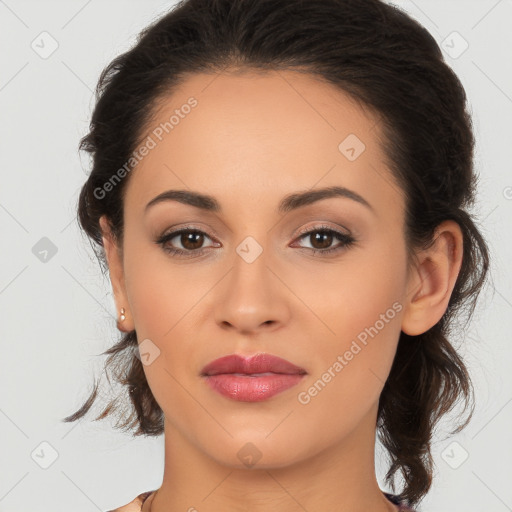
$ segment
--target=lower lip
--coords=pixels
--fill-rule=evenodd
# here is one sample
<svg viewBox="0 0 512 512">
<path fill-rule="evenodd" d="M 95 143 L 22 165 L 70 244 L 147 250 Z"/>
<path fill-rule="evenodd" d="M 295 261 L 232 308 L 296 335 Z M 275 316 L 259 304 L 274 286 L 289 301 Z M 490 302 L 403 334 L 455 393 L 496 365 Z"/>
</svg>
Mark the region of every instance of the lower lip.
<svg viewBox="0 0 512 512">
<path fill-rule="evenodd" d="M 305 374 L 278 374 L 268 373 L 255 376 L 236 374 L 222 374 L 207 376 L 204 377 L 211 388 L 222 395 L 237 401 L 254 402 L 264 401 L 279 393 L 296 385 L 301 381 Z"/>
</svg>

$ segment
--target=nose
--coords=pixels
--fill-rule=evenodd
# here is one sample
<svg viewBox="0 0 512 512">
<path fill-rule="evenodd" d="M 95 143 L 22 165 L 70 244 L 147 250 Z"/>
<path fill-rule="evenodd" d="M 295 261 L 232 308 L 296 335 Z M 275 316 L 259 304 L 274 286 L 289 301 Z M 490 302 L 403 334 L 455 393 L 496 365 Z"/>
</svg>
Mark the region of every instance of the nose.
<svg viewBox="0 0 512 512">
<path fill-rule="evenodd" d="M 232 267 L 217 290 L 215 317 L 218 324 L 224 329 L 229 328 L 245 334 L 255 333 L 260 330 L 277 329 L 283 325 L 289 320 L 290 314 L 289 302 L 291 293 L 278 275 L 278 271 L 274 270 L 271 266 L 275 267 L 268 259 L 264 250 L 255 259 L 247 258 L 238 254 L 234 259 Z"/>
</svg>

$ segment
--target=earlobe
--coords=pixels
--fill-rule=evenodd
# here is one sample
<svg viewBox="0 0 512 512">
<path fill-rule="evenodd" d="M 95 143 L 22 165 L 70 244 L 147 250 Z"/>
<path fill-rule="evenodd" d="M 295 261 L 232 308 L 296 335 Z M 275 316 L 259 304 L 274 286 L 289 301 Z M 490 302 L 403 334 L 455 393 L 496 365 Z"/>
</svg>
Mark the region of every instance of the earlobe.
<svg viewBox="0 0 512 512">
<path fill-rule="evenodd" d="M 440 224 L 436 230 L 432 246 L 420 252 L 417 257 L 417 263 L 408 284 L 408 291 L 405 300 L 406 305 L 402 320 L 402 331 L 406 334 L 414 336 L 424 333 L 438 322 L 445 313 L 462 264 L 463 236 L 459 225 L 455 221 L 449 220 Z"/>
<path fill-rule="evenodd" d="M 127 328 L 126 328 L 125 324 L 126 318 L 126 309 L 123 307 L 121 307 L 116 324 L 117 324 L 118 331 L 119 330 L 123 332 L 128 332 L 131 330 Z"/>
<path fill-rule="evenodd" d="M 120 252 L 116 242 L 112 234 L 107 218 L 104 214 L 99 221 L 102 232 L 102 240 L 106 258 L 116 306 L 117 318 L 117 328 L 123 332 L 129 332 L 134 329 L 133 321 L 129 312 L 129 306 L 125 287 L 123 262 L 120 256 Z"/>
</svg>

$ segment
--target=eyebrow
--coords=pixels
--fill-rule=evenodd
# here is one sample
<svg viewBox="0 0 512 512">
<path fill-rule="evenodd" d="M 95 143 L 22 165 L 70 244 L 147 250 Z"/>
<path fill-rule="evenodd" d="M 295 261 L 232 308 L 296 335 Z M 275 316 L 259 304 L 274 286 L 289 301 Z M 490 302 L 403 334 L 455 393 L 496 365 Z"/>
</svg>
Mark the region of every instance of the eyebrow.
<svg viewBox="0 0 512 512">
<path fill-rule="evenodd" d="M 283 214 L 325 199 L 337 197 L 350 199 L 363 205 L 375 213 L 374 209 L 369 202 L 356 192 L 344 187 L 336 186 L 332 186 L 326 188 L 311 190 L 289 194 L 280 201 L 278 208 L 278 213 Z M 160 194 L 151 200 L 145 207 L 145 213 L 153 205 L 166 201 L 175 201 L 204 210 L 218 213 L 222 211 L 220 204 L 213 196 L 207 195 L 192 191 L 186 190 L 169 190 Z"/>
</svg>

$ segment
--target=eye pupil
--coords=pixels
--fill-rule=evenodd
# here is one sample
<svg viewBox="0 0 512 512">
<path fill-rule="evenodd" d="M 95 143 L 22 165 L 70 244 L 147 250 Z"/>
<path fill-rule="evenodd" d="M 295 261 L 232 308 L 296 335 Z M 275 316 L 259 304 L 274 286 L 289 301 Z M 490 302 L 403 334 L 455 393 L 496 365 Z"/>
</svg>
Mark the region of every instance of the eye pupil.
<svg viewBox="0 0 512 512">
<path fill-rule="evenodd" d="M 198 232 L 189 232 L 187 233 L 182 233 L 181 238 L 181 242 L 184 247 L 191 250 L 194 250 L 201 247 L 204 241 L 204 235 Z M 192 243 L 191 247 L 187 245 L 190 241 Z M 194 242 L 195 237 L 199 239 Z"/>
<path fill-rule="evenodd" d="M 314 247 L 317 248 L 322 249 L 328 247 L 332 244 L 332 238 L 333 238 L 332 234 L 324 231 L 319 231 L 312 235 L 315 242 L 315 243 L 320 240 L 319 239 L 323 237 L 324 238 L 324 243 L 320 245 L 322 246 L 320 247 Z M 328 241 L 326 245 L 325 241 Z M 315 246 L 314 243 L 313 246 Z"/>
</svg>

